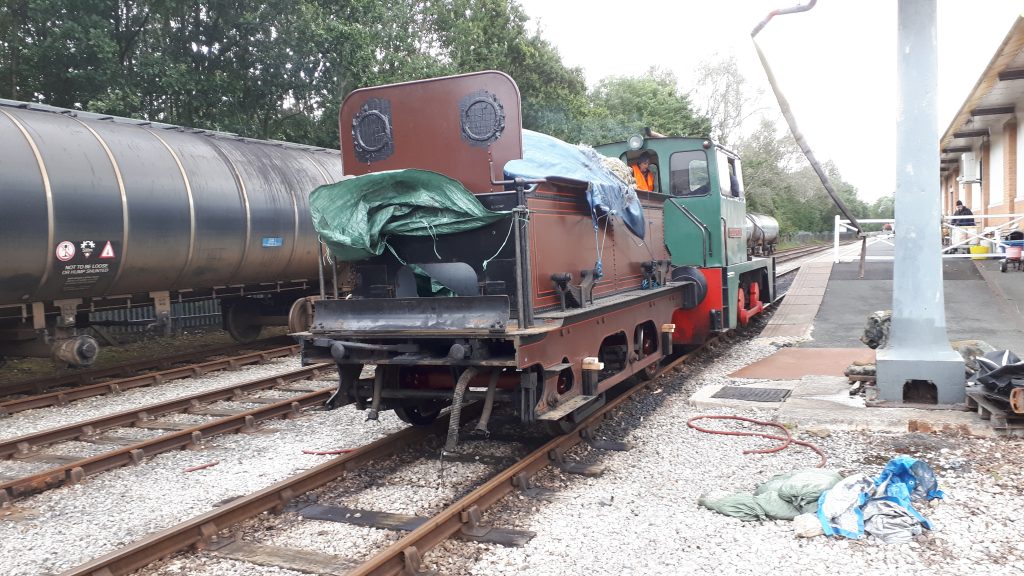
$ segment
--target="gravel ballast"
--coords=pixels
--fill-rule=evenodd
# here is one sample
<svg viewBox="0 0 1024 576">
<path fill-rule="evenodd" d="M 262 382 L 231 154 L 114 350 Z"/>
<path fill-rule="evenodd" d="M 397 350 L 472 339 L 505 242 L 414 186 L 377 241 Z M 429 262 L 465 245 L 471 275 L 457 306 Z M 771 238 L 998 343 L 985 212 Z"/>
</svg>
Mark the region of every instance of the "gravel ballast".
<svg viewBox="0 0 1024 576">
<path fill-rule="evenodd" d="M 727 382 L 726 374 L 775 352 L 774 344 L 759 340 L 736 345 L 727 356 L 709 358 L 666 379 L 660 394 L 649 394 L 601 429 L 603 435 L 632 442 L 635 448 L 628 453 L 597 453 L 583 449 L 582 456 L 607 466 L 600 478 L 579 478 L 548 470 L 538 478 L 540 484 L 556 488 L 561 497 L 549 504 L 518 498 L 507 499 L 486 516 L 497 525 L 537 531 L 538 536 L 523 549 L 450 541 L 428 559 L 430 566 L 443 574 L 485 576 L 521 574 L 549 575 L 692 574 L 1024 574 L 1024 553 L 1018 545 L 1024 524 L 1022 441 L 919 434 L 891 434 L 834 430 L 825 438 L 796 433 L 797 437 L 817 444 L 828 455 L 830 468 L 876 476 L 890 458 L 902 453 L 924 460 L 935 469 L 946 498 L 920 510 L 936 527 L 907 544 L 887 545 L 870 536 L 862 540 L 795 537 L 791 521 L 742 522 L 696 505 L 699 495 L 714 489 L 749 492 L 773 475 L 817 464 L 817 455 L 796 445 L 776 454 L 741 454 L 744 449 L 771 447 L 775 442 L 747 437 L 704 434 L 686 427 L 687 419 L 710 411 L 694 409 L 685 399 L 698 387 Z M 770 411 L 733 413 L 768 420 L 773 419 Z M 722 424 L 713 428 L 742 429 Z"/>
<path fill-rule="evenodd" d="M 686 427 L 686 420 L 697 415 L 730 413 L 771 420 L 773 411 L 697 410 L 686 399 L 700 387 L 729 382 L 728 373 L 775 352 L 778 343 L 756 340 L 737 343 L 657 380 L 598 430 L 598 437 L 631 442 L 629 452 L 608 452 L 582 447 L 570 452 L 569 458 L 605 467 L 604 475 L 592 478 L 566 474 L 550 468 L 535 477 L 537 485 L 555 490 L 551 501 L 532 500 L 514 493 L 485 514 L 484 522 L 536 532 L 536 537 L 521 549 L 453 540 L 426 556 L 427 567 L 446 575 L 755 574 L 783 573 L 924 574 L 1021 574 L 1024 558 L 1019 546 L 1024 519 L 1022 440 L 930 434 L 899 434 L 830 430 L 826 438 L 799 433 L 806 423 L 795 426 L 794 436 L 816 443 L 828 456 L 831 469 L 876 475 L 892 455 L 908 454 L 932 464 L 948 497 L 940 503 L 920 507 L 937 528 L 904 545 L 885 545 L 871 537 L 861 540 L 795 538 L 790 521 L 742 522 L 697 506 L 699 494 L 716 489 L 748 491 L 775 474 L 816 465 L 819 456 L 797 445 L 775 454 L 742 454 L 742 450 L 772 446 L 775 442 L 753 438 L 704 434 Z M 120 469 L 16 503 L 16 520 L 0 520 L 0 563 L 8 574 L 38 574 L 62 571 L 198 514 L 231 497 L 248 493 L 331 458 L 301 454 L 301 450 L 345 448 L 364 444 L 404 426 L 388 411 L 377 423 L 365 421 L 365 413 L 347 408 L 263 424 L 264 432 L 213 438 L 203 450 L 175 452 L 155 457 L 141 466 Z M 439 501 L 453 501 L 466 490 L 467 483 L 488 477 L 483 465 L 450 466 L 441 478 L 437 461 L 407 453 L 382 469 L 352 472 L 341 485 L 317 493 L 320 503 L 424 515 L 437 511 Z M 245 540 L 359 558 L 359 550 L 382 547 L 402 536 L 398 533 L 301 519 L 288 513 L 251 522 L 243 530 Z M 246 574 L 287 575 L 299 573 L 204 555 L 180 554 L 142 571 L 146 576 Z M 712 428 L 747 429 L 738 425 L 704 421 Z M 184 469 L 214 461 L 216 466 L 187 474 Z M 96 518 L 94 510 L 109 510 L 107 517 Z"/>
<path fill-rule="evenodd" d="M 92 397 L 74 401 L 65 406 L 51 407 L 22 411 L 0 419 L 0 438 L 11 438 L 90 419 L 135 409 L 201 392 L 209 391 L 228 386 L 275 375 L 301 368 L 299 359 L 295 357 L 273 359 L 265 363 L 245 366 L 233 371 L 227 370 L 213 372 L 201 377 L 183 378 L 155 385 L 132 388 L 120 393 Z"/>
<path fill-rule="evenodd" d="M 0 515 L 0 564 L 5 575 L 34 575 L 61 572 L 199 514 L 207 512 L 218 503 L 247 494 L 326 461 L 330 457 L 304 454 L 301 450 L 326 450 L 361 446 L 405 427 L 390 411 L 381 415 L 379 422 L 365 422 L 365 414 L 347 406 L 333 411 L 307 411 L 300 419 L 274 420 L 261 424 L 256 433 L 217 436 L 204 442 L 202 449 L 170 452 L 146 460 L 143 465 L 121 468 L 89 477 L 81 484 L 66 486 L 18 501 Z M 169 385 L 148 389 L 156 395 L 184 395 L 186 391 L 222 386 L 295 368 L 295 360 L 284 360 L 261 366 L 194 379 L 182 386 Z M 105 406 L 96 398 L 80 410 L 78 403 L 47 410 L 36 410 L 31 418 L 33 427 L 43 427 L 131 407 L 124 397 L 106 397 L 114 406 Z M 215 466 L 188 473 L 185 469 L 215 462 Z M 330 386 L 332 381 L 317 381 L 319 385 Z M 140 405 L 154 402 L 135 399 Z"/>
</svg>

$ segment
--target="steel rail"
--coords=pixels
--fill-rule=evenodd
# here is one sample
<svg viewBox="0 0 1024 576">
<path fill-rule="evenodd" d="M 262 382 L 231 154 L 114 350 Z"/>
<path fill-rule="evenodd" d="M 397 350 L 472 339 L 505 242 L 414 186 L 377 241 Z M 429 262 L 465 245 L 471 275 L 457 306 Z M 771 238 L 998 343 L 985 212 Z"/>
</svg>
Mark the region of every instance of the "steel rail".
<svg viewBox="0 0 1024 576">
<path fill-rule="evenodd" d="M 129 373 L 166 367 L 183 362 L 190 362 L 199 359 L 221 354 L 237 353 L 238 350 L 257 348 L 270 344 L 280 347 L 285 338 L 275 337 L 243 345 L 233 344 L 214 348 L 182 353 L 154 358 L 145 358 L 108 367 L 74 371 L 65 375 L 50 376 L 26 380 L 0 383 L 0 395 L 9 395 L 28 392 L 38 394 L 50 388 L 87 384 L 99 379 L 121 376 Z"/>
<path fill-rule="evenodd" d="M 582 442 L 592 433 L 592 429 L 611 416 L 616 409 L 640 391 L 650 387 L 649 383 L 642 385 L 634 385 L 599 409 L 568 434 L 554 438 L 476 489 L 347 574 L 347 576 L 392 575 L 415 572 L 420 555 L 448 539 L 469 522 L 470 518 L 482 512 L 522 484 L 530 477 L 546 467 L 561 460 L 566 451 Z M 660 376 L 704 350 L 718 338 L 712 338 L 700 347 L 677 358 L 659 370 L 656 376 Z"/>
<path fill-rule="evenodd" d="M 234 370 L 245 365 L 263 362 L 276 358 L 294 355 L 299 349 L 298 344 L 274 349 L 259 351 L 224 359 L 210 361 L 136 376 L 128 377 L 97 384 L 7 401 L 0 403 L 0 416 L 31 409 L 67 404 L 72 401 L 113 393 L 117 393 L 129 389 L 153 385 L 173 380 L 202 375 L 219 370 Z"/>
<path fill-rule="evenodd" d="M 196 545 L 208 546 L 216 542 L 219 533 L 238 523 L 255 517 L 267 511 L 281 512 L 295 498 L 344 476 L 346 472 L 351 471 L 394 454 L 400 449 L 423 441 L 430 437 L 439 437 L 447 431 L 448 416 L 444 415 L 428 427 L 409 427 L 338 457 L 300 474 L 274 484 L 245 497 L 234 500 L 215 509 L 64 572 L 62 576 L 116 576 L 130 573 L 157 560 Z M 470 418 L 478 416 L 480 407 L 475 404 L 463 408 L 464 417 Z"/>
<path fill-rule="evenodd" d="M 160 559 L 194 546 L 209 547 L 217 541 L 219 533 L 267 511 L 281 512 L 295 498 L 343 476 L 346 471 L 353 470 L 394 453 L 400 448 L 421 442 L 430 437 L 441 437 L 447 430 L 449 416 L 445 414 L 428 427 L 409 427 L 309 470 L 114 551 L 65 572 L 61 576 L 116 576 L 129 573 Z M 633 395 L 650 386 L 651 382 L 628 389 L 587 418 L 569 434 L 554 438 L 503 472 L 499 474 L 356 569 L 352 574 L 398 574 L 404 569 L 407 555 L 411 561 L 419 558 L 419 546 L 426 550 L 448 538 L 469 521 L 471 507 L 482 511 L 540 470 L 561 458 L 565 451 L 581 442 L 590 431 Z M 718 338 L 713 338 L 700 347 L 680 356 L 659 370 L 658 377 L 709 347 Z M 468 420 L 479 416 L 480 404 L 476 403 L 463 407 L 463 419 Z"/>
<path fill-rule="evenodd" d="M 279 417 L 295 417 L 304 408 L 321 404 L 334 392 L 334 385 L 230 416 L 220 418 L 182 430 L 173 432 L 53 468 L 22 478 L 0 483 L 0 503 L 23 497 L 67 484 L 74 484 L 93 474 L 127 465 L 140 463 L 143 458 L 177 449 L 197 446 L 204 440 L 217 435 L 251 430 L 257 422 Z M 304 369 L 309 371 L 308 377 L 326 365 L 320 365 L 316 370 Z M 304 379 L 299 375 L 295 375 L 294 381 Z"/>
<path fill-rule="evenodd" d="M 814 253 L 826 251 L 834 246 L 830 243 L 824 244 L 805 247 L 799 247 L 775 252 L 772 256 L 775 256 L 777 263 L 793 260 L 805 255 Z M 840 244 L 843 245 L 848 245 L 856 243 L 858 241 L 848 241 Z"/>
<path fill-rule="evenodd" d="M 60 427 L 27 434 L 7 440 L 0 440 L 0 458 L 7 458 L 25 456 L 31 449 L 59 442 L 78 439 L 95 435 L 107 429 L 122 426 L 128 426 L 165 414 L 182 412 L 201 404 L 236 398 L 243 392 L 265 389 L 317 376 L 328 364 L 318 364 L 277 375 L 249 381 L 162 402 L 66 425 Z"/>
</svg>

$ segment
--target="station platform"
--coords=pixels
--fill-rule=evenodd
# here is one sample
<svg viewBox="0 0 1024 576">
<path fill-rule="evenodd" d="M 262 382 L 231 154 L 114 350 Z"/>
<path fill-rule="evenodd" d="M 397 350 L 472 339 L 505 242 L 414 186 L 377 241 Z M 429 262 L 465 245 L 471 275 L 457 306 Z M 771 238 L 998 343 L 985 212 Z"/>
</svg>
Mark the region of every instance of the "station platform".
<svg viewBox="0 0 1024 576">
<path fill-rule="evenodd" d="M 1024 429 L 994 429 L 989 420 L 981 420 L 974 411 L 908 407 L 868 407 L 862 395 L 850 395 L 851 383 L 843 371 L 853 363 L 874 364 L 875 352 L 859 341 L 871 313 L 892 308 L 893 261 L 891 243 L 875 243 L 868 248 L 864 277 L 860 279 L 859 244 L 841 248 L 840 261 L 835 264 L 832 250 L 802 262 L 785 298 L 760 336 L 786 345 L 773 355 L 730 374 L 730 384 L 704 387 L 691 397 L 691 402 L 700 407 L 742 407 L 777 411 L 777 420 L 802 427 L 817 426 L 900 432 L 948 430 L 975 435 L 1024 434 Z M 979 260 L 960 258 L 943 260 L 944 295 L 948 338 L 959 345 L 976 346 L 984 350 L 1007 349 L 1024 356 L 1024 272 L 1013 268 L 1001 273 L 999 259 Z M 757 400 L 715 397 L 741 395 L 735 388 L 782 390 L 789 392 L 751 393 Z"/>
</svg>

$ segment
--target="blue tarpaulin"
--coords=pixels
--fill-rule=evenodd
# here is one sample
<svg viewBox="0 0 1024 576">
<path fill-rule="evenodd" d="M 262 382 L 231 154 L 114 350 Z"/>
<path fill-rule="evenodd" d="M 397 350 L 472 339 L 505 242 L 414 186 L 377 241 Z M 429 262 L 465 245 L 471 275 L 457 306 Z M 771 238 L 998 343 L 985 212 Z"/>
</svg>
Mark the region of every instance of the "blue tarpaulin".
<svg viewBox="0 0 1024 576">
<path fill-rule="evenodd" d="M 529 179 L 538 179 L 554 177 L 576 180 L 588 184 L 587 197 L 596 228 L 600 218 L 607 215 L 619 217 L 634 235 L 642 239 L 645 235 L 645 222 L 641 206 L 634 190 L 602 165 L 600 156 L 594 149 L 575 146 L 547 135 L 523 129 L 523 159 L 509 161 L 504 168 L 506 178 L 510 179 L 518 177 Z"/>
<path fill-rule="evenodd" d="M 838 535 L 850 538 L 860 538 L 867 532 L 888 543 L 906 542 L 924 529 L 931 529 L 933 525 L 914 507 L 913 502 L 923 502 L 945 496 L 938 486 L 934 472 L 927 463 L 904 455 L 892 458 L 879 476 L 872 479 L 863 474 L 853 474 L 820 495 L 818 505 L 818 517 L 826 536 Z"/>
</svg>

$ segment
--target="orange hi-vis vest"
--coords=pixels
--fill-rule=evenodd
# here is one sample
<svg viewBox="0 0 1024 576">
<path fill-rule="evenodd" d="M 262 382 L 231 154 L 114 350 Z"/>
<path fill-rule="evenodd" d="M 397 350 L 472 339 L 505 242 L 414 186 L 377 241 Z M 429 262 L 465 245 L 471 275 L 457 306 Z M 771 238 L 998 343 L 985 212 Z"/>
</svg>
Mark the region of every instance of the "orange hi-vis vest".
<svg viewBox="0 0 1024 576">
<path fill-rule="evenodd" d="M 636 163 L 632 167 L 634 176 L 636 181 L 636 190 L 653 191 L 654 189 L 654 174 L 650 170 L 645 177 Z"/>
</svg>

